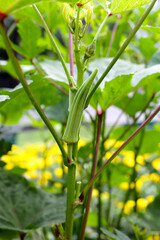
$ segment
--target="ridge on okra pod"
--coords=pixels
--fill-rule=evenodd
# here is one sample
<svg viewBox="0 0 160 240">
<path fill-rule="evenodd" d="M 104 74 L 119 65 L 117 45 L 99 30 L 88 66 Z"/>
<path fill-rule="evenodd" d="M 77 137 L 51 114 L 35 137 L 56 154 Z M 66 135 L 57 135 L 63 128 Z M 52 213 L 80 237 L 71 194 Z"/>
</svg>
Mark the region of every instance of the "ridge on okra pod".
<svg viewBox="0 0 160 240">
<path fill-rule="evenodd" d="M 89 77 L 82 85 L 78 90 L 74 98 L 70 108 L 67 124 L 63 137 L 63 140 L 68 143 L 74 143 L 78 141 L 79 137 L 79 133 L 80 127 L 83 111 L 84 110 L 88 94 L 92 84 L 98 71 L 98 69 L 95 69 L 95 70 Z"/>
</svg>

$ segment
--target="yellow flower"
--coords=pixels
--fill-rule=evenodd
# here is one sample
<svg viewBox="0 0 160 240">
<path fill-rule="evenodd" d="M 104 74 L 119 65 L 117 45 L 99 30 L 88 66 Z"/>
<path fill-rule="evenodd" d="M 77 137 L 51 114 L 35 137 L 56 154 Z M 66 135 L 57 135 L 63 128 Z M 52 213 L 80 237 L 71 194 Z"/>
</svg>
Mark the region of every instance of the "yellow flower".
<svg viewBox="0 0 160 240">
<path fill-rule="evenodd" d="M 133 209 L 135 205 L 135 201 L 133 200 L 128 200 L 125 205 L 124 210 L 125 215 L 126 214 L 130 214 Z"/>
<path fill-rule="evenodd" d="M 146 198 L 149 204 L 153 202 L 155 198 L 153 195 L 148 195 Z"/>
<path fill-rule="evenodd" d="M 29 177 L 34 179 L 38 177 L 38 175 L 36 171 L 35 170 L 31 171 L 27 171 L 25 174 L 27 178 L 29 175 Z"/>
<path fill-rule="evenodd" d="M 125 142 L 123 141 L 118 141 L 116 142 L 114 147 L 117 148 L 118 148 Z"/>
<path fill-rule="evenodd" d="M 148 202 L 147 199 L 141 198 L 140 197 L 137 201 L 137 209 L 141 211 L 142 210 L 143 210 L 148 206 Z"/>
<path fill-rule="evenodd" d="M 153 159 L 152 164 L 153 168 L 159 171 L 160 171 L 160 158 L 158 158 L 154 160 Z"/>
<path fill-rule="evenodd" d="M 105 192 L 101 193 L 101 199 L 103 200 L 107 200 L 109 197 L 109 193 L 108 192 Z"/>
<path fill-rule="evenodd" d="M 120 188 L 124 190 L 128 190 L 129 188 L 129 183 L 127 182 L 123 182 L 120 184 Z"/>
<path fill-rule="evenodd" d="M 134 188 L 135 184 L 134 182 L 131 182 L 130 187 L 132 190 Z"/>
<path fill-rule="evenodd" d="M 8 162 L 6 166 L 5 164 L 5 168 L 8 170 L 12 170 L 10 169 L 14 168 L 15 165 L 13 163 L 9 162 Z"/>
<path fill-rule="evenodd" d="M 92 194 L 93 199 L 94 198 L 98 198 L 99 194 L 98 190 L 97 189 L 93 189 Z"/>
<path fill-rule="evenodd" d="M 45 171 L 42 173 L 42 177 L 40 183 L 42 185 L 46 185 L 48 182 L 48 180 L 52 179 L 52 176 L 51 172 L 47 171 Z"/>
<path fill-rule="evenodd" d="M 144 175 L 140 177 L 139 177 L 136 182 L 135 185 L 136 183 L 136 190 L 139 192 L 141 189 L 143 185 L 143 184 L 146 180 L 146 176 Z"/>
<path fill-rule="evenodd" d="M 160 180 L 160 178 L 159 174 L 155 173 L 150 173 L 152 174 L 148 174 L 148 179 L 153 181 L 154 183 L 158 183 Z"/>
<path fill-rule="evenodd" d="M 60 163 L 58 164 L 62 163 L 63 160 L 62 156 L 55 156 L 55 159 L 56 163 Z"/>
<path fill-rule="evenodd" d="M 106 141 L 105 141 L 104 145 L 106 149 L 110 148 L 115 144 L 116 140 L 114 139 L 110 139 Z"/>
<path fill-rule="evenodd" d="M 57 188 L 62 188 L 63 187 L 62 183 L 56 182 L 55 181 L 54 186 Z"/>
<path fill-rule="evenodd" d="M 116 204 L 117 208 L 122 209 L 124 204 L 123 202 L 119 202 Z"/>
<path fill-rule="evenodd" d="M 133 167 L 135 164 L 135 155 L 133 151 L 130 151 L 125 150 L 121 151 L 121 153 L 124 157 L 123 162 L 124 164 L 130 167 Z"/>
<path fill-rule="evenodd" d="M 58 177 L 61 178 L 63 175 L 63 169 L 61 168 L 57 168 L 54 170 L 54 174 Z"/>
<path fill-rule="evenodd" d="M 135 162 L 134 158 L 129 157 L 125 157 L 123 160 L 123 162 L 126 166 L 130 167 L 134 167 L 135 163 Z"/>
<path fill-rule="evenodd" d="M 136 159 L 137 163 L 139 163 L 141 165 L 145 165 L 144 156 L 142 155 L 138 155 Z"/>
<path fill-rule="evenodd" d="M 118 156 L 116 156 L 112 161 L 112 163 L 116 163 L 114 164 L 119 163 L 121 162 L 121 158 Z"/>
<path fill-rule="evenodd" d="M 106 152 L 105 157 L 107 159 L 109 159 L 112 155 L 114 153 L 108 152 Z"/>
</svg>

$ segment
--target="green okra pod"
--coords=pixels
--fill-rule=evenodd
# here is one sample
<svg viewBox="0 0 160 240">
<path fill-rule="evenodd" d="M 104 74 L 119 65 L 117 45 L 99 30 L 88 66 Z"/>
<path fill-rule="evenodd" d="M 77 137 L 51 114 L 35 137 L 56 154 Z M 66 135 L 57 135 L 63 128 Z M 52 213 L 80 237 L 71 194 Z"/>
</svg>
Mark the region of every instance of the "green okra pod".
<svg viewBox="0 0 160 240">
<path fill-rule="evenodd" d="M 66 128 L 63 136 L 63 140 L 68 143 L 74 143 L 78 141 L 79 137 L 79 133 L 81 121 L 83 113 L 83 111 L 85 107 L 86 100 L 91 86 L 98 71 L 98 69 L 95 69 L 95 70 L 89 77 L 82 85 L 78 90 L 73 100 L 72 105 L 71 105 L 68 119 Z"/>
</svg>

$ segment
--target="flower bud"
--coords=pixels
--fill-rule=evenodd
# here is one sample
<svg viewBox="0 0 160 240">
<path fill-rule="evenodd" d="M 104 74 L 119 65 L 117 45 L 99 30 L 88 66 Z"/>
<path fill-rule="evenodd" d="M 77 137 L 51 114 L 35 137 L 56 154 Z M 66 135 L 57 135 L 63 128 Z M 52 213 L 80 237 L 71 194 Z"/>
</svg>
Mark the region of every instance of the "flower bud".
<svg viewBox="0 0 160 240">
<path fill-rule="evenodd" d="M 83 28 L 83 24 L 81 20 L 79 20 L 79 26 L 78 24 L 79 30 L 78 28 L 79 32 L 81 32 Z"/>
<path fill-rule="evenodd" d="M 71 27 L 74 32 L 75 32 L 76 23 L 76 19 L 72 19 L 71 23 L 70 24 Z M 83 28 L 83 24 L 81 20 L 79 20 L 78 27 L 78 32 L 80 33 L 81 32 Z"/>
<path fill-rule="evenodd" d="M 84 60 L 86 60 L 91 57 L 95 55 L 96 49 L 96 40 L 94 40 L 86 49 L 85 51 Z"/>
<path fill-rule="evenodd" d="M 76 26 L 75 22 L 75 18 L 74 17 L 71 21 L 70 26 L 71 27 L 74 32 L 75 30 L 75 24 Z"/>
<path fill-rule="evenodd" d="M 62 11 L 63 16 L 67 24 L 71 23 L 70 22 L 70 16 L 69 18 L 70 12 L 70 8 L 68 4 L 65 4 L 65 5 Z"/>
<path fill-rule="evenodd" d="M 86 25 L 87 24 L 89 24 L 93 14 L 93 7 L 90 5 L 89 4 L 85 18 Z"/>
</svg>

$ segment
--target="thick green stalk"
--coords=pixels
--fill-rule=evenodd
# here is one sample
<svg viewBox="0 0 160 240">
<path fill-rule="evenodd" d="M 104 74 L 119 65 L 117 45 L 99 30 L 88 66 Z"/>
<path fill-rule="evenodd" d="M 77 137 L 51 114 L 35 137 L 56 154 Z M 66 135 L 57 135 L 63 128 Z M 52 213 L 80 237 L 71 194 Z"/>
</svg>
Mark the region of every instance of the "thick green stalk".
<svg viewBox="0 0 160 240">
<path fill-rule="evenodd" d="M 35 4 L 34 3 L 33 7 L 38 15 L 42 21 L 43 25 L 49 36 L 54 47 L 61 62 L 67 77 L 69 85 L 72 86 L 73 84 L 72 79 L 67 68 L 63 57 L 56 43 L 54 38 L 53 37 L 53 36 L 46 23 L 43 17 Z"/>
<path fill-rule="evenodd" d="M 98 178 L 100 174 L 102 174 L 105 169 L 105 168 L 109 162 L 110 162 L 123 150 L 125 146 L 126 147 L 131 140 L 133 140 L 134 137 L 149 123 L 160 110 L 160 106 L 158 106 L 154 112 L 140 125 L 134 133 L 130 135 L 130 136 L 113 154 L 102 166 L 92 178 L 85 187 L 82 192 L 79 198 L 79 201 L 74 204 L 76 206 L 80 204 L 83 200 L 85 196 L 85 195 Z"/>
<path fill-rule="evenodd" d="M 65 231 L 65 239 L 68 240 L 72 240 L 73 229 L 74 215 L 74 207 L 73 207 L 75 200 L 75 185 L 76 169 L 76 165 L 71 163 L 68 169 L 67 187 L 67 207 L 66 214 Z M 74 147 L 74 144 L 68 144 L 68 159 L 71 161 L 76 158 L 76 153 L 77 155 L 75 148 L 77 145 L 76 143 Z"/>
<path fill-rule="evenodd" d="M 149 7 L 148 8 L 140 19 L 137 24 L 132 31 L 126 40 L 118 51 L 113 59 L 99 79 L 91 91 L 88 97 L 86 105 L 87 104 L 88 104 L 90 100 L 94 93 L 101 83 L 106 76 L 115 64 L 125 50 L 126 48 L 129 44 L 139 29 L 148 15 L 151 11 L 155 4 L 157 0 L 153 0 Z"/>
<path fill-rule="evenodd" d="M 77 85 L 78 89 L 83 83 L 84 71 L 83 63 L 81 61 L 80 51 L 79 44 L 79 24 L 80 10 L 81 6 L 77 6 L 77 15 L 76 19 L 75 32 L 75 55 L 77 70 Z"/>
<path fill-rule="evenodd" d="M 34 95 L 32 91 L 25 78 L 20 66 L 16 57 L 13 51 L 4 26 L 3 22 L 0 22 L 0 30 L 5 46 L 9 57 L 15 70 L 18 77 L 28 97 L 39 114 L 41 118 L 47 127 L 50 131 L 52 135 L 57 143 L 62 153 L 65 162 L 67 160 L 67 156 L 65 151 L 59 138 L 53 127 L 48 119 L 44 113 L 42 109 Z"/>
</svg>

